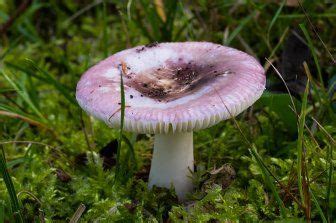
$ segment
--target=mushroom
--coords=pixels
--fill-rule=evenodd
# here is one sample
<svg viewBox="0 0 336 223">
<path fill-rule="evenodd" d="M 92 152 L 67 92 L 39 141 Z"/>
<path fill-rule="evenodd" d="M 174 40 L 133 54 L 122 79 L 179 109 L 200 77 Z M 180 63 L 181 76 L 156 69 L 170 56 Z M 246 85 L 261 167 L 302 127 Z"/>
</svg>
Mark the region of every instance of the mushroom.
<svg viewBox="0 0 336 223">
<path fill-rule="evenodd" d="M 239 50 L 208 42 L 179 42 L 177 43 L 159 43 L 136 47 L 119 52 L 111 56 L 89 69 L 81 78 L 77 86 L 76 97 L 80 106 L 87 112 L 97 118 L 105 121 L 107 125 L 116 128 L 120 127 L 120 75 L 123 75 L 126 102 L 124 121 L 124 131 L 140 133 L 154 134 L 154 148 L 149 179 L 149 187 L 156 186 L 169 188 L 174 185 L 177 196 L 180 200 L 184 200 L 188 192 L 192 191 L 193 187 L 191 176 L 194 167 L 193 148 L 193 131 L 204 129 L 237 115 L 250 106 L 260 97 L 265 88 L 265 76 L 263 68 L 256 59 Z"/>
</svg>

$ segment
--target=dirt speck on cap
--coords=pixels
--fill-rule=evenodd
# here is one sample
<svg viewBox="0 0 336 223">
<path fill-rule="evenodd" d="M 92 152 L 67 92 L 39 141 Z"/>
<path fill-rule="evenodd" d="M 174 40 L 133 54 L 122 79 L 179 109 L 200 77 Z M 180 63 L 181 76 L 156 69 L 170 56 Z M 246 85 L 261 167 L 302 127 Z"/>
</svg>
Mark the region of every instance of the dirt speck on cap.
<svg viewBox="0 0 336 223">
<path fill-rule="evenodd" d="M 151 48 L 160 46 L 159 45 L 159 43 L 158 42 L 155 42 L 147 44 L 145 46 L 137 48 L 136 51 L 138 53 L 140 53 L 146 50 L 146 48 Z"/>
<path fill-rule="evenodd" d="M 136 51 L 138 53 L 139 53 L 145 50 L 145 47 L 139 47 L 141 48 L 137 48 Z"/>
<path fill-rule="evenodd" d="M 149 48 L 156 47 L 160 44 L 158 42 L 154 42 L 152 43 L 146 44 L 145 47 Z"/>
</svg>

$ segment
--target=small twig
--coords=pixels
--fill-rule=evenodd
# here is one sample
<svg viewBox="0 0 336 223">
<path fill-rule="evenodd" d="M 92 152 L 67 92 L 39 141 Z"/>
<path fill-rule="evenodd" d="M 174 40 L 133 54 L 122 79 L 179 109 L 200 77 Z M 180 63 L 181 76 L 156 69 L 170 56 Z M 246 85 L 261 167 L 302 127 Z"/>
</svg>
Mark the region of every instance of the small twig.
<svg viewBox="0 0 336 223">
<path fill-rule="evenodd" d="M 312 177 L 309 181 L 309 183 L 313 183 L 314 182 L 326 172 L 328 171 L 328 169 L 324 169 L 323 171 L 314 177 Z"/>
<path fill-rule="evenodd" d="M 18 199 L 21 195 L 26 194 L 30 196 L 30 197 L 34 198 L 34 199 L 39 205 L 38 212 L 39 210 L 39 218 L 41 223 L 44 223 L 45 222 L 44 217 L 44 212 L 41 208 L 42 204 L 41 200 L 36 197 L 32 192 L 25 190 L 21 191 L 17 194 Z"/>
<path fill-rule="evenodd" d="M 45 128 L 49 128 L 42 123 L 31 119 L 18 114 L 2 110 L 0 110 L 0 115 L 9 116 L 7 117 L 17 118 L 22 120 L 32 125 L 37 126 L 43 127 Z"/>
<path fill-rule="evenodd" d="M 32 141 L 0 141 L 0 145 L 10 144 L 15 143 L 20 144 L 18 143 L 27 144 L 33 144 L 45 146 L 49 147 L 53 149 L 57 148 L 50 145 L 44 143 Z"/>
<path fill-rule="evenodd" d="M 83 204 L 80 204 L 73 216 L 71 218 L 69 222 L 70 223 L 77 223 L 80 218 L 84 212 L 86 208 L 87 207 Z"/>
<path fill-rule="evenodd" d="M 43 204 L 41 203 L 40 199 L 39 199 L 31 192 L 26 190 L 22 190 L 24 191 L 21 191 L 18 193 L 17 194 L 18 199 L 21 195 L 26 194 L 33 198 L 34 198 L 35 202 L 36 200 L 38 204 L 41 205 Z"/>
<path fill-rule="evenodd" d="M 21 191 L 17 194 L 18 199 L 22 194 L 26 194 L 33 198 L 34 198 L 34 199 L 39 205 L 38 212 L 39 210 L 39 218 L 41 223 L 44 223 L 45 222 L 44 215 L 44 211 L 41 209 L 42 203 L 32 192 L 25 190 Z"/>
<path fill-rule="evenodd" d="M 110 122 L 110 120 L 114 115 L 120 111 L 121 111 L 121 108 L 119 108 L 109 117 L 108 121 Z M 132 106 L 127 106 L 126 104 L 125 108 L 130 107 Z"/>
</svg>

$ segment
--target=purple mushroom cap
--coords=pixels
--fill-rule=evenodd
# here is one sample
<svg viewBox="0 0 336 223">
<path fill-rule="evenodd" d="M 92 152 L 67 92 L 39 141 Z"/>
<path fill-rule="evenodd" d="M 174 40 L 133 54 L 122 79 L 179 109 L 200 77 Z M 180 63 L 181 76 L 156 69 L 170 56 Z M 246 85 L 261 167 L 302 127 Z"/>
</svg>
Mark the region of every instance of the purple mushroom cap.
<svg viewBox="0 0 336 223">
<path fill-rule="evenodd" d="M 104 121 L 111 127 L 120 127 L 120 75 L 123 75 L 125 94 L 125 111 L 124 130 L 139 133 L 150 133 L 189 132 L 206 128 L 238 114 L 253 104 L 261 95 L 265 88 L 266 79 L 264 69 L 255 58 L 238 50 L 220 45 L 206 42 L 179 42 L 175 43 L 156 43 L 124 50 L 111 56 L 89 69 L 81 78 L 77 86 L 76 98 L 83 109 L 95 117 Z"/>
</svg>

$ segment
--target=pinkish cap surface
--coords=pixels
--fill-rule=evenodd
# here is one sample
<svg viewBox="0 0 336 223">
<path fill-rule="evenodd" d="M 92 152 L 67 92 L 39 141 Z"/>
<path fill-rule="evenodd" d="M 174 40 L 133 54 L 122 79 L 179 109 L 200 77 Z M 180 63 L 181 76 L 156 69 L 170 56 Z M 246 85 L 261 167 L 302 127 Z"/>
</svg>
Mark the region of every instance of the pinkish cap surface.
<svg viewBox="0 0 336 223">
<path fill-rule="evenodd" d="M 106 122 L 110 127 L 120 127 L 120 75 L 123 75 L 125 94 L 125 111 L 124 130 L 140 133 L 159 133 L 192 131 L 206 128 L 238 114 L 253 104 L 261 95 L 265 88 L 265 77 L 264 70 L 257 60 L 245 53 L 235 49 L 216 44 L 205 42 L 182 42 L 178 43 L 169 43 L 151 44 L 124 50 L 111 56 L 89 69 L 81 78 L 77 86 L 76 97 L 80 106 L 91 115 Z"/>
</svg>

